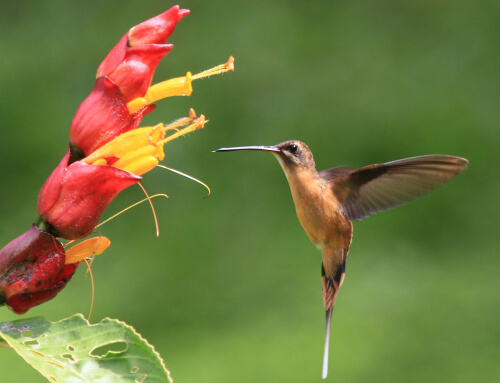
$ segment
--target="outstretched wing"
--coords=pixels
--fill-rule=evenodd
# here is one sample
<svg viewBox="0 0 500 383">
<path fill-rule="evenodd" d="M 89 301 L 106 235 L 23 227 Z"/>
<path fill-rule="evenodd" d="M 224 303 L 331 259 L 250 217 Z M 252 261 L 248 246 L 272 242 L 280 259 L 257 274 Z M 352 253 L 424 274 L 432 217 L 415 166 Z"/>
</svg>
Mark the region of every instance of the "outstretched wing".
<svg viewBox="0 0 500 383">
<path fill-rule="evenodd" d="M 465 158 L 445 155 L 428 155 L 394 161 L 382 164 L 370 165 L 354 171 L 343 167 L 330 169 L 320 172 L 320 176 L 330 182 L 333 191 L 341 203 L 348 220 L 360 220 L 372 214 L 393 208 L 430 192 L 446 182 L 467 168 L 468 162 Z"/>
</svg>

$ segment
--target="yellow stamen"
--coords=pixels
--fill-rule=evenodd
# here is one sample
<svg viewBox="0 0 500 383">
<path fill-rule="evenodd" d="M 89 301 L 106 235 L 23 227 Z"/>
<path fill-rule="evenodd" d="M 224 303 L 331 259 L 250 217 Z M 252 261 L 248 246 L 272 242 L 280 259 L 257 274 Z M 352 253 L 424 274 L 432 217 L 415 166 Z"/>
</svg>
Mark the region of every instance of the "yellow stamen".
<svg viewBox="0 0 500 383">
<path fill-rule="evenodd" d="M 146 196 L 147 199 L 151 207 L 153 214 L 156 230 L 156 234 L 158 238 L 159 236 L 159 227 L 157 218 L 155 210 L 151 199 L 145 188 L 140 184 L 142 183 L 138 183 L 138 184 Z"/>
<path fill-rule="evenodd" d="M 96 229 L 115 218 L 123 213 L 136 206 L 146 201 L 151 201 L 151 199 L 158 197 L 164 197 L 168 199 L 168 195 L 164 194 L 155 194 L 138 202 L 133 204 L 117 213 L 99 224 L 99 225 L 96 226 Z"/>
<path fill-rule="evenodd" d="M 175 169 L 170 168 L 163 165 L 157 165 L 160 167 L 173 172 L 177 174 L 181 175 L 198 183 L 205 187 L 207 189 L 208 193 L 206 197 L 210 196 L 211 192 L 211 191 L 208 185 L 201 181 L 187 174 L 182 172 Z"/>
<path fill-rule="evenodd" d="M 102 160 L 112 157 L 119 158 L 140 148 L 145 147 L 151 142 L 157 141 L 163 139 L 165 134 L 164 125 L 160 123 L 155 126 L 140 128 L 125 132 L 96 150 L 84 159 L 83 160 L 86 164 L 103 165 Z"/>
<path fill-rule="evenodd" d="M 180 118 L 180 119 L 171 123 L 167 126 L 168 130 L 178 130 L 178 128 L 184 126 L 188 125 L 194 121 L 197 118 L 196 113 L 193 108 L 190 108 L 189 113 L 189 117 Z"/>
<path fill-rule="evenodd" d="M 134 174 L 140 176 L 150 171 L 155 168 L 160 160 L 164 158 L 164 154 L 162 146 L 147 145 L 149 146 L 140 148 L 121 157 L 113 166 Z"/>
<path fill-rule="evenodd" d="M 227 62 L 218 66 L 215 67 L 192 76 L 192 80 L 195 80 L 207 77 L 214 75 L 221 74 L 225 73 L 229 71 L 234 71 L 234 57 L 230 56 Z"/>
<path fill-rule="evenodd" d="M 205 117 L 202 113 L 202 115 L 194 120 L 192 124 L 191 124 L 185 128 L 171 135 L 159 142 L 159 144 L 163 145 L 168 142 L 182 136 L 192 132 L 196 130 L 204 128 L 204 125 L 209 122 L 209 120 L 205 120 Z"/>
<path fill-rule="evenodd" d="M 93 162 L 92 161 L 92 165 L 107 165 L 107 164 L 106 160 L 102 159 L 99 159 L 97 160 Z"/>
<path fill-rule="evenodd" d="M 159 161 L 164 159 L 163 145 L 172 140 L 196 130 L 202 128 L 207 121 L 203 115 L 197 116 L 192 108 L 189 117 L 185 117 L 165 126 L 161 123 L 152 127 L 144 127 L 125 132 L 96 150 L 81 161 L 91 165 L 108 165 L 128 171 L 139 176 L 146 173 L 156 167 Z M 176 132 L 165 138 L 166 132 L 174 129 Z M 182 130 L 178 128 L 190 124 Z"/>
<path fill-rule="evenodd" d="M 66 255 L 65 264 L 72 264 L 80 262 L 94 255 L 100 254 L 110 246 L 110 240 L 106 237 L 101 236 L 85 240 L 75 245 L 69 249 L 65 251 Z"/>
<path fill-rule="evenodd" d="M 147 105 L 151 104 L 161 99 L 174 96 L 190 96 L 192 93 L 192 81 L 218 74 L 225 73 L 229 71 L 234 71 L 234 58 L 231 56 L 226 63 L 194 75 L 188 72 L 185 77 L 180 77 L 172 79 L 150 86 L 146 94 L 142 97 L 134 99 L 127 103 L 127 105 L 130 114 L 134 114 Z"/>
<path fill-rule="evenodd" d="M 192 93 L 192 76 L 190 72 L 188 72 L 185 77 L 174 78 L 151 86 L 143 97 L 136 98 L 127 103 L 127 106 L 131 115 L 137 112 L 145 106 L 167 97 L 178 96 L 190 96 Z"/>
</svg>

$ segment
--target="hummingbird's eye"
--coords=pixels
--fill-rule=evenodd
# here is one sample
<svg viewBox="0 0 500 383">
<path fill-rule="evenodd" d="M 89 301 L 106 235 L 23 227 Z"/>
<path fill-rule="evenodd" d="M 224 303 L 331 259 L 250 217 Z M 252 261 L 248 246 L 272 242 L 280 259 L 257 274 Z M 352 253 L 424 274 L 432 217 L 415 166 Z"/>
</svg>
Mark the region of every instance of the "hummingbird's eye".
<svg viewBox="0 0 500 383">
<path fill-rule="evenodd" d="M 298 146 L 294 144 L 291 145 L 287 147 L 288 151 L 292 154 L 295 154 L 298 150 Z"/>
</svg>

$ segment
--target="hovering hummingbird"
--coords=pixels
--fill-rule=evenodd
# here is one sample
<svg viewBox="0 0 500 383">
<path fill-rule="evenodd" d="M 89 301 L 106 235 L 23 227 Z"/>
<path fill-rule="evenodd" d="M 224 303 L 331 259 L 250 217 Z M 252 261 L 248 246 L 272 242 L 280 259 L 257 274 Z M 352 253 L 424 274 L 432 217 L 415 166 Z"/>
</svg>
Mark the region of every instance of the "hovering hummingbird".
<svg viewBox="0 0 500 383">
<path fill-rule="evenodd" d="M 299 221 L 310 239 L 322 253 L 322 276 L 323 298 L 326 309 L 326 326 L 322 378 L 326 379 L 328 370 L 328 355 L 331 317 L 336 297 L 344 279 L 346 260 L 352 237 L 352 221 L 361 220 L 372 214 L 393 208 L 430 192 L 467 168 L 468 160 L 458 157 L 446 155 L 427 155 L 367 166 L 356 170 L 349 167 L 341 166 L 317 172 L 312 153 L 306 144 L 300 141 L 293 140 L 281 143 L 275 146 L 251 146 L 220 148 L 214 152 L 245 150 L 253 150 L 273 153 L 278 160 L 288 180 Z"/>
</svg>

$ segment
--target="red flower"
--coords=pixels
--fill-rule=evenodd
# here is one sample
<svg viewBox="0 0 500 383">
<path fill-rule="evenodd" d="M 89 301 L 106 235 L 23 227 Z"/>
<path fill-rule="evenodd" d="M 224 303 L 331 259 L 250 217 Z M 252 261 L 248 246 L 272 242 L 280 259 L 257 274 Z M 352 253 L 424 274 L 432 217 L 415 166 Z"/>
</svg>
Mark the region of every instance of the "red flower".
<svg viewBox="0 0 500 383">
<path fill-rule="evenodd" d="M 154 109 L 153 102 L 166 97 L 192 94 L 192 80 L 234 70 L 232 57 L 224 64 L 193 76 L 189 71 L 185 77 L 176 78 L 151 86 L 152 77 L 159 61 L 173 46 L 164 44 L 180 19 L 190 12 L 176 6 L 160 15 L 146 21 L 131 29 L 112 50 L 98 68 L 94 89 L 77 110 L 70 129 L 70 149 L 59 165 L 45 183 L 38 197 L 37 209 L 45 230 L 59 237 L 70 239 L 82 238 L 90 234 L 98 222 L 105 208 L 120 191 L 140 180 L 139 176 L 154 168 L 164 157 L 163 146 L 167 141 L 202 127 L 205 121 L 202 114 L 198 119 L 193 112 L 188 117 L 166 126 L 161 125 L 136 129 L 143 116 Z M 166 132 L 188 124 L 187 128 L 166 138 Z"/>
<path fill-rule="evenodd" d="M 83 241 L 72 247 L 66 253 L 60 242 L 53 236 L 32 225 L 28 231 L 6 245 L 0 252 L 0 306 L 7 304 L 16 314 L 23 314 L 31 308 L 54 298 L 66 285 L 76 270 L 78 264 L 88 257 L 99 254 L 110 245 L 110 241 L 105 237 L 96 237 Z"/>
<path fill-rule="evenodd" d="M 142 117 L 155 108 L 148 105 L 133 113 L 129 113 L 126 103 L 138 97 L 143 97 L 151 84 L 155 69 L 160 60 L 174 47 L 165 43 L 179 21 L 188 14 L 189 10 L 182 10 L 175 6 L 165 12 L 132 28 L 109 53 L 97 70 L 97 79 L 95 87 L 88 97 L 80 106 L 76 113 L 70 128 L 70 141 L 87 155 L 100 146 L 120 134 L 137 127 Z"/>
<path fill-rule="evenodd" d="M 129 172 L 110 166 L 99 166 L 89 165 L 82 161 L 70 162 L 70 148 L 58 166 L 45 182 L 38 196 L 37 209 L 39 215 L 46 225 L 45 230 L 58 237 L 69 239 L 75 239 L 82 238 L 90 234 L 97 224 L 105 208 L 119 192 L 129 186 L 138 182 L 142 178 Z"/>
<path fill-rule="evenodd" d="M 119 192 L 141 180 L 140 176 L 154 168 L 164 157 L 163 146 L 167 142 L 204 126 L 205 120 L 203 115 L 197 118 L 192 109 L 189 116 L 166 126 L 161 124 L 151 127 L 137 128 L 143 116 L 152 111 L 156 107 L 152 103 L 166 97 L 191 94 L 193 80 L 234 70 L 232 57 L 224 64 L 193 76 L 189 71 L 185 77 L 175 78 L 150 86 L 157 65 L 163 56 L 171 50 L 173 45 L 164 44 L 177 24 L 190 11 L 175 6 L 162 14 L 144 22 L 131 29 L 109 53 L 97 70 L 97 78 L 94 88 L 78 109 L 71 124 L 70 133 L 70 146 L 60 163 L 45 182 L 38 196 L 37 207 L 39 222 L 24 234 L 12 241 L 0 251 L 0 305 L 6 304 L 20 315 L 32 307 L 51 299 L 64 287 L 75 271 L 78 263 L 86 257 L 103 251 L 110 243 L 104 236 L 82 242 L 65 252 L 57 237 L 73 240 L 85 237 L 93 231 L 106 207 Z M 166 137 L 166 131 L 177 131 Z"/>
<path fill-rule="evenodd" d="M 130 113 L 124 97 L 115 83 L 104 76 L 97 79 L 94 88 L 90 94 L 83 102 L 78 109 L 73 119 L 70 130 L 70 140 L 77 148 L 81 150 L 84 156 L 89 154 L 96 149 L 115 137 L 125 132 L 136 128 L 143 117 L 154 109 L 155 105 L 147 105 L 134 113 Z"/>
<path fill-rule="evenodd" d="M 150 85 L 157 65 L 163 56 L 169 52 L 173 46 L 165 44 L 167 40 L 174 30 L 178 22 L 189 13 L 189 10 L 181 9 L 176 5 L 162 14 L 141 23 L 130 30 L 110 52 L 98 68 L 96 77 L 107 76 L 119 87 L 127 102 L 135 98 L 144 96 Z"/>
<path fill-rule="evenodd" d="M 144 99 L 148 93 L 154 72 L 159 61 L 173 46 L 164 44 L 180 19 L 190 12 L 175 6 L 167 11 L 132 28 L 109 53 L 97 70 L 97 79 L 93 90 L 77 111 L 71 125 L 70 134 L 71 143 L 70 148 L 58 166 L 44 184 L 38 197 L 37 210 L 45 230 L 56 236 L 68 239 L 82 238 L 90 234 L 98 222 L 105 208 L 120 191 L 140 180 L 140 175 L 152 169 L 164 156 L 163 147 L 166 130 L 194 122 L 195 128 L 202 127 L 204 122 L 203 116 L 195 121 L 195 115 L 174 126 L 136 129 L 143 116 L 154 109 L 154 105 Z M 161 91 L 153 92 L 156 99 L 178 94 L 179 85 L 183 93 L 191 93 L 191 74 L 189 77 L 171 80 L 161 84 Z M 128 102 L 138 105 L 131 112 Z M 192 125 L 188 130 L 194 130 Z"/>
<path fill-rule="evenodd" d="M 7 244 L 0 252 L 0 305 L 7 304 L 16 314 L 22 314 L 31 308 L 55 297 L 71 278 L 77 267 L 77 263 L 65 265 L 65 252 L 60 242 L 51 235 L 46 233 L 33 225 L 27 232 Z"/>
</svg>

